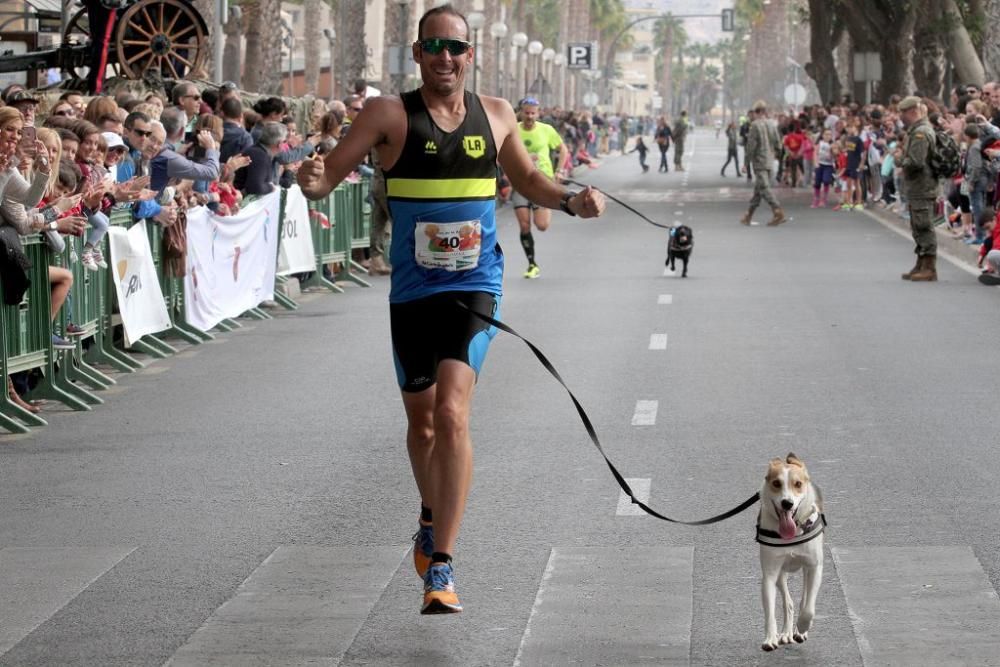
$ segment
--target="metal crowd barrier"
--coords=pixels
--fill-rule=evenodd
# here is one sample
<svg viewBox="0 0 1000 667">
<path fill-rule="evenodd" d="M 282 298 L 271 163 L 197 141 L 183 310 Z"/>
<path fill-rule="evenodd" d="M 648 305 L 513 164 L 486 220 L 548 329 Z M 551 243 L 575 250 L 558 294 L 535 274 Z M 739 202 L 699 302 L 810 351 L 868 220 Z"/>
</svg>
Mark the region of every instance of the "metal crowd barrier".
<svg viewBox="0 0 1000 667">
<path fill-rule="evenodd" d="M 66 249 L 57 256 L 50 252 L 40 234 L 20 238 L 32 266 L 29 271 L 30 285 L 19 305 L 0 305 L 0 369 L 5 383 L 10 374 L 39 369 L 42 376 L 30 394 L 31 398 L 47 398 L 63 403 L 74 410 L 85 411 L 104 402 L 95 392 L 115 384 L 115 380 L 94 366 L 100 364 L 121 372 L 132 372 L 144 366 L 115 342 L 115 329 L 120 323 L 117 307 L 109 240 L 106 236 L 101 250 L 110 267 L 92 273 L 70 255 L 82 255 L 83 238 L 65 237 Z M 369 180 L 365 179 L 358 183 L 342 183 L 326 199 L 310 203 L 310 225 L 315 249 L 316 271 L 304 284 L 342 293 L 342 287 L 324 277 L 323 268 L 334 263 L 341 267 L 335 278 L 370 287 L 358 274 L 364 269 L 351 258 L 352 251 L 369 246 L 371 206 L 368 200 Z M 214 337 L 189 325 L 184 318 L 184 280 L 167 274 L 163 256 L 163 228 L 152 220 L 146 222 L 152 256 L 171 322 L 170 329 L 132 343 L 131 349 L 161 359 L 179 351 L 162 338 L 172 336 L 196 345 Z M 47 425 L 45 419 L 12 403 L 5 388 L 0 394 L 0 428 L 17 433 L 29 432 L 29 427 Z M 66 303 L 57 315 L 55 323 L 50 322 L 51 298 L 48 266 L 65 266 L 75 278 Z M 73 350 L 54 350 L 51 338 L 54 329 L 64 334 L 70 322 L 83 330 L 77 336 L 64 336 L 76 343 Z M 127 228 L 134 224 L 131 206 L 113 207 L 109 218 L 112 226 Z M 236 320 L 224 320 L 217 328 L 228 332 L 241 326 Z M 257 307 L 245 315 L 267 320 L 272 317 Z M 283 295 L 279 302 L 287 308 L 297 308 L 297 303 Z M 283 191 L 281 212 L 282 220 L 286 195 Z M 324 215 L 330 225 L 323 224 Z"/>
</svg>

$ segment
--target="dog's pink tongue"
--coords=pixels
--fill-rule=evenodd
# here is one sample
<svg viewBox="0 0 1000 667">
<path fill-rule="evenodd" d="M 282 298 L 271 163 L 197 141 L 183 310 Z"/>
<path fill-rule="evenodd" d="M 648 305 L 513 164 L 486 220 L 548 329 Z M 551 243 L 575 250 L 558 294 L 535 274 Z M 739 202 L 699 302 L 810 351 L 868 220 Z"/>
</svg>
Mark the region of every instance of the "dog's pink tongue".
<svg viewBox="0 0 1000 667">
<path fill-rule="evenodd" d="M 791 539 L 795 537 L 797 530 L 792 511 L 780 512 L 779 519 L 779 535 L 784 539 Z"/>
</svg>

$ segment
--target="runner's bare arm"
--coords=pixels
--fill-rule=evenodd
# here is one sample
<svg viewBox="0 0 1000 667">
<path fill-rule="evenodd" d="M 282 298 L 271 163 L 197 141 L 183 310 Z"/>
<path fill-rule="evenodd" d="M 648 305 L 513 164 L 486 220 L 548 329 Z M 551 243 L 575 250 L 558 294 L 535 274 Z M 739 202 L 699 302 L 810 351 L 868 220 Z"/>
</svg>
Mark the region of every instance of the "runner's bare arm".
<svg viewBox="0 0 1000 667">
<path fill-rule="evenodd" d="M 404 137 L 406 120 L 402 112 L 402 104 L 398 98 L 381 97 L 370 100 L 351 125 L 348 133 L 324 159 L 317 158 L 303 161 L 297 175 L 297 181 L 308 199 L 320 199 L 325 197 L 362 162 L 373 147 L 385 148 L 393 132 L 394 124 L 401 125 Z M 394 163 L 395 153 L 390 160 L 384 152 L 399 152 L 400 147 L 390 146 L 388 151 L 379 150 L 380 161 L 384 165 Z"/>
<path fill-rule="evenodd" d="M 520 138 L 516 118 L 509 104 L 501 100 L 491 100 L 490 109 L 492 117 L 500 129 L 495 135 L 498 139 L 498 161 L 516 191 L 537 205 L 553 209 L 561 209 L 561 201 L 567 190 L 554 182 L 537 169 L 531 159 Z M 600 192 L 588 187 L 569 200 L 568 205 L 573 214 L 583 217 L 597 217 L 603 212 L 605 201 Z"/>
</svg>

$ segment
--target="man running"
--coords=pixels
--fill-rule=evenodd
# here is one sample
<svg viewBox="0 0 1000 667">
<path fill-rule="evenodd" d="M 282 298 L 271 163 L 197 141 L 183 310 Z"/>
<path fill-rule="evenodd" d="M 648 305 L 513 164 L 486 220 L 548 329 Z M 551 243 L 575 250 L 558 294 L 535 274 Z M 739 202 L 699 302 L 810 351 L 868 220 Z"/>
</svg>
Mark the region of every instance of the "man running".
<svg viewBox="0 0 1000 667">
<path fill-rule="evenodd" d="M 475 95 L 465 90 L 465 70 L 474 64 L 467 21 L 452 5 L 448 4 L 428 10 L 418 22 L 418 40 L 412 47 L 414 61 L 419 64 L 423 86 L 400 97 L 374 97 L 355 120 L 350 133 L 323 159 L 304 160 L 297 178 L 307 198 L 325 198 L 374 147 L 385 174 L 392 221 L 390 315 L 394 359 L 408 423 L 407 448 L 421 500 L 420 526 L 414 549 L 414 564 L 425 585 L 421 613 L 453 613 L 463 610 L 455 590 L 451 561 L 471 482 L 472 450 L 469 427 L 472 392 L 494 330 L 473 316 L 467 309 L 498 317 L 504 258 L 496 238 L 495 199 L 497 161 L 520 194 L 537 204 L 583 217 L 596 217 L 604 210 L 604 196 L 589 187 L 578 194 L 564 190 L 536 168 L 520 139 L 517 121 L 510 105 L 502 99 Z"/>
<path fill-rule="evenodd" d="M 518 126 L 521 140 L 538 170 L 550 178 L 554 178 L 554 172 L 550 157 L 551 151 L 559 150 L 558 166 L 567 164 L 568 152 L 558 131 L 550 125 L 539 120 L 539 102 L 536 98 L 528 97 L 520 102 L 521 120 Z M 515 189 L 512 198 L 515 213 L 520 229 L 520 240 L 528 261 L 528 266 L 523 278 L 534 279 L 539 277 L 541 271 L 535 261 L 534 241 L 531 229 L 532 217 L 535 227 L 542 233 L 549 227 L 552 212 L 547 208 L 542 208 L 530 201 Z M 559 169 L 558 175 L 564 175 L 563 169 Z"/>
</svg>

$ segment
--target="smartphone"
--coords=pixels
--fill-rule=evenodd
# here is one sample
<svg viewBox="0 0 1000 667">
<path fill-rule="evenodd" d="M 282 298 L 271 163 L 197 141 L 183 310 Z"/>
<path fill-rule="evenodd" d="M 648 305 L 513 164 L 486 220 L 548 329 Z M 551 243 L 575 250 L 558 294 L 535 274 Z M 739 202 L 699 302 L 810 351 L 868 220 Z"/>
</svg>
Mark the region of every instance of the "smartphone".
<svg viewBox="0 0 1000 667">
<path fill-rule="evenodd" d="M 36 153 L 36 128 L 32 126 L 24 126 L 22 129 L 22 136 L 20 144 L 20 151 L 25 155 L 33 158 Z"/>
</svg>

